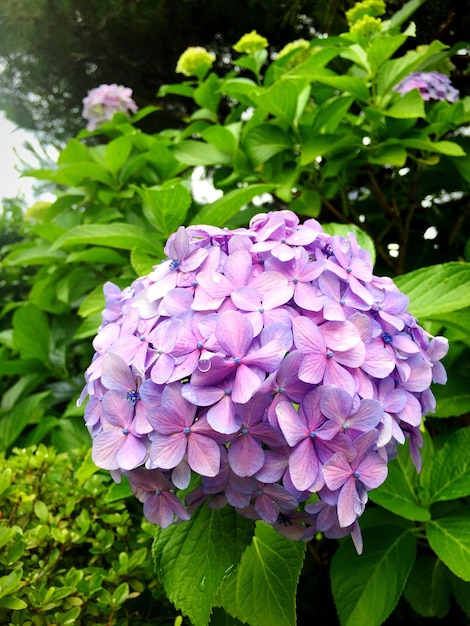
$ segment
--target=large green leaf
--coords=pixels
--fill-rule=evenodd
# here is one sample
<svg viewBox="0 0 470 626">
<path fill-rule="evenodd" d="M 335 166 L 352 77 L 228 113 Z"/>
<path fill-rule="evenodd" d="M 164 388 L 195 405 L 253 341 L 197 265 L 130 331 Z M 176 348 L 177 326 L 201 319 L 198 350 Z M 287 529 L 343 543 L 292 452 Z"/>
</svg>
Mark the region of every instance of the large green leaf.
<svg viewBox="0 0 470 626">
<path fill-rule="evenodd" d="M 249 130 L 244 139 L 243 146 L 255 166 L 259 165 L 267 161 L 276 154 L 292 147 L 293 143 L 291 137 L 278 126 L 271 124 L 263 124 Z"/>
<path fill-rule="evenodd" d="M 65 248 L 76 245 L 96 245 L 114 248 L 129 250 L 140 247 L 150 252 L 154 249 L 151 236 L 144 228 L 132 224 L 118 223 L 114 223 L 104 225 L 94 224 L 80 225 L 73 228 L 69 231 L 65 233 L 54 242 L 52 249 Z"/>
<path fill-rule="evenodd" d="M 27 304 L 15 311 L 13 317 L 13 342 L 15 347 L 24 359 L 34 358 L 40 361 L 46 368 L 50 363 L 50 333 L 48 319 L 45 313 L 32 304 Z"/>
<path fill-rule="evenodd" d="M 191 221 L 191 224 L 200 224 L 207 223 L 216 226 L 223 226 L 246 205 L 255 197 L 269 192 L 273 190 L 274 185 L 260 184 L 256 184 L 234 190 L 229 192 L 219 199 L 212 203 L 204 206 L 194 217 Z"/>
<path fill-rule="evenodd" d="M 298 108 L 299 98 L 306 85 L 305 79 L 281 79 L 266 90 L 252 97 L 257 105 L 266 112 L 275 116 L 292 124 L 298 115 Z"/>
<path fill-rule="evenodd" d="M 389 108 L 382 112 L 389 117 L 400 119 L 404 119 L 421 117 L 425 117 L 424 101 L 418 89 L 413 89 L 395 100 Z"/>
<path fill-rule="evenodd" d="M 410 297 L 410 311 L 418 318 L 433 316 L 461 309 L 470 305 L 470 263 L 456 262 L 450 262 L 444 264 L 431 266 L 414 271 L 396 278 L 395 281 L 400 290 Z"/>
<path fill-rule="evenodd" d="M 378 527 L 364 530 L 364 555 L 358 556 L 355 552 L 351 541 L 344 541 L 332 559 L 331 570 L 331 580 L 334 599 L 341 626 L 379 626 L 390 614 L 397 604 L 415 560 L 416 552 L 416 540 L 411 532 L 397 526 Z"/>
<path fill-rule="evenodd" d="M 470 495 L 470 427 L 466 427 L 453 432 L 435 455 L 432 461 L 430 486 L 432 490 L 431 495 L 432 502 L 461 498 Z"/>
<path fill-rule="evenodd" d="M 435 617 L 442 618 L 448 613 L 450 602 L 450 597 L 451 587 L 447 569 L 441 561 L 430 554 L 425 554 L 418 557 L 408 579 L 404 593 L 405 598 L 416 612 L 424 617 Z"/>
<path fill-rule="evenodd" d="M 128 159 L 132 150 L 133 140 L 133 135 L 124 135 L 113 140 L 106 145 L 105 152 L 105 161 L 108 168 L 113 174 L 117 173 L 124 165 Z"/>
<path fill-rule="evenodd" d="M 459 144 L 449 141 L 432 141 L 426 137 L 416 137 L 407 139 L 405 138 L 401 140 L 403 146 L 418 149 L 427 152 L 433 152 L 455 157 L 465 157 L 466 154 Z"/>
<path fill-rule="evenodd" d="M 191 202 L 191 196 L 189 190 L 181 183 L 166 187 L 138 190 L 142 196 L 143 200 L 143 210 L 145 216 L 152 226 L 162 234 L 166 238 L 175 231 L 184 221 Z"/>
<path fill-rule="evenodd" d="M 429 543 L 431 547 L 437 555 L 447 566 L 456 575 L 466 581 L 470 581 L 470 507 L 462 505 L 458 513 L 451 517 L 445 517 L 434 519 L 427 523 L 426 528 L 426 532 Z"/>
<path fill-rule="evenodd" d="M 370 499 L 390 511 L 407 519 L 415 521 L 426 521 L 430 519 L 430 512 L 422 506 L 418 496 L 418 486 L 419 482 L 418 475 L 411 458 L 408 445 L 401 446 L 396 459 L 390 462 L 388 476 L 385 482 L 379 487 L 371 491 L 369 495 Z"/>
<path fill-rule="evenodd" d="M 155 569 L 169 599 L 183 614 L 188 616 L 195 626 L 204 626 L 208 624 L 216 592 L 224 578 L 236 569 L 244 549 L 251 539 L 253 531 L 253 523 L 239 515 L 230 507 L 220 510 L 211 510 L 205 506 L 194 512 L 192 520 L 157 531 L 153 547 Z"/>
<path fill-rule="evenodd" d="M 189 139 L 181 142 L 175 145 L 172 150 L 173 156 L 182 163 L 189 166 L 225 165 L 230 165 L 232 162 L 232 156 L 227 152 L 221 150 L 210 144 L 199 141 Z"/>
<path fill-rule="evenodd" d="M 298 581 L 304 558 L 305 546 L 304 542 L 294 542 L 283 537 L 263 522 L 257 522 L 253 544 L 246 549 L 236 574 L 228 579 L 227 583 L 223 585 L 217 598 L 217 603 L 236 618 L 253 626 L 294 626 L 296 622 L 295 597 Z"/>
</svg>

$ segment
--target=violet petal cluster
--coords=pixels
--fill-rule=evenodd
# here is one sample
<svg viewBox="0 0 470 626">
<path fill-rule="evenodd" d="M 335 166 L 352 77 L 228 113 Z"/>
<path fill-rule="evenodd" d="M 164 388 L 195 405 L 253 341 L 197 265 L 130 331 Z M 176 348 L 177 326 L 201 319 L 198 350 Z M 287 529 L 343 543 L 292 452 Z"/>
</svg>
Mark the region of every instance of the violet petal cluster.
<svg viewBox="0 0 470 626">
<path fill-rule="evenodd" d="M 390 278 L 373 276 L 370 254 L 359 247 L 353 233 L 346 238 L 328 235 L 313 218 L 301 225 L 295 213 L 285 210 L 255 216 L 247 229 L 227 230 L 209 226 L 180 227 L 165 246 L 166 260 L 122 291 L 110 282 L 105 285 L 106 306 L 102 325 L 93 343 L 96 353 L 86 372 L 86 382 L 80 402 L 89 395 L 85 410 L 86 425 L 93 439 L 92 457 L 97 466 L 111 471 L 116 480 L 126 475 L 136 496 L 144 503 L 144 516 L 162 527 L 189 518 L 192 511 L 204 502 L 215 509 L 229 505 L 250 519 L 261 519 L 290 538 L 307 540 L 320 531 L 330 538 L 351 534 L 359 552 L 362 548 L 358 520 L 368 500 L 368 492 L 382 484 L 387 475 L 387 462 L 395 456 L 397 447 L 409 438 L 412 457 L 419 470 L 422 416 L 436 408 L 430 382 L 446 383 L 446 373 L 440 361 L 449 349 L 446 338 L 429 336 L 407 310 L 408 298 L 400 292 Z M 196 487 L 187 492 L 193 474 L 200 477 Z M 186 489 L 184 501 L 178 497 Z"/>
<path fill-rule="evenodd" d="M 138 108 L 132 97 L 132 89 L 114 84 L 103 84 L 98 87 L 89 91 L 87 95 L 83 100 L 83 107 L 82 116 L 87 122 L 87 130 L 90 131 L 96 130 L 99 126 L 108 121 L 112 120 L 115 113 L 120 112 L 127 114 L 137 112 Z"/>
<path fill-rule="evenodd" d="M 393 87 L 393 91 L 401 93 L 403 95 L 414 89 L 418 89 L 423 99 L 427 101 L 432 100 L 446 100 L 451 103 L 457 102 L 459 95 L 459 91 L 453 87 L 448 76 L 437 72 L 415 72 L 408 75 L 399 83 Z"/>
</svg>

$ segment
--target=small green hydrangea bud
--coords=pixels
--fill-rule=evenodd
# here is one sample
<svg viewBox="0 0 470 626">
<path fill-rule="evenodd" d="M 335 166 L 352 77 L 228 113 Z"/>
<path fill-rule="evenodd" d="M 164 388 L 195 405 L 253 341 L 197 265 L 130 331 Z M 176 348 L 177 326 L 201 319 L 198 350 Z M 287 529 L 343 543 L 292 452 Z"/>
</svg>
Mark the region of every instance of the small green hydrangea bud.
<svg viewBox="0 0 470 626">
<path fill-rule="evenodd" d="M 362 20 L 366 16 L 374 18 L 384 14 L 386 10 L 386 6 L 384 0 L 363 0 L 363 1 L 356 3 L 351 9 L 346 12 L 346 18 L 349 25 L 351 27 L 358 22 Z"/>
<path fill-rule="evenodd" d="M 268 40 L 264 37 L 260 35 L 254 30 L 249 33 L 242 36 L 240 39 L 233 47 L 236 52 L 242 53 L 250 55 L 255 53 L 257 51 L 267 48 L 268 44 Z"/>
<path fill-rule="evenodd" d="M 196 76 L 200 77 L 200 72 L 205 73 L 212 65 L 215 59 L 215 55 L 204 48 L 204 47 L 197 46 L 195 47 L 188 47 L 177 60 L 176 73 L 181 73 L 186 76 Z"/>
<path fill-rule="evenodd" d="M 362 36 L 369 38 L 374 35 L 381 32 L 382 28 L 382 21 L 378 18 L 373 17 L 369 15 L 366 15 L 354 23 L 350 28 L 350 33 L 356 33 Z"/>
<path fill-rule="evenodd" d="M 289 69 L 294 67 L 301 63 L 309 57 L 312 52 L 312 50 L 308 41 L 304 39 L 299 39 L 286 44 L 280 51 L 277 56 L 277 60 L 290 54 L 291 55 L 286 66 Z"/>
</svg>

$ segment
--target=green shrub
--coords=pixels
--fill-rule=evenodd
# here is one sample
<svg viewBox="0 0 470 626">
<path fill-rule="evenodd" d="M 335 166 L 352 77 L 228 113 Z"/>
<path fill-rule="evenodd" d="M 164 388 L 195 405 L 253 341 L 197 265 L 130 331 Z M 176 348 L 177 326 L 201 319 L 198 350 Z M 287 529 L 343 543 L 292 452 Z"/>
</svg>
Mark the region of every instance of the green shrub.
<svg viewBox="0 0 470 626">
<path fill-rule="evenodd" d="M 174 611 L 164 598 L 161 588 L 154 574 L 150 552 L 154 529 L 151 524 L 141 521 L 142 516 L 130 495 L 127 484 L 116 484 L 104 473 L 94 471 L 76 452 L 59 454 L 54 449 L 41 446 L 16 450 L 7 458 L 0 456 L 0 623 L 45 626 L 73 624 L 84 626 L 114 625 L 173 624 L 175 619 Z"/>
</svg>

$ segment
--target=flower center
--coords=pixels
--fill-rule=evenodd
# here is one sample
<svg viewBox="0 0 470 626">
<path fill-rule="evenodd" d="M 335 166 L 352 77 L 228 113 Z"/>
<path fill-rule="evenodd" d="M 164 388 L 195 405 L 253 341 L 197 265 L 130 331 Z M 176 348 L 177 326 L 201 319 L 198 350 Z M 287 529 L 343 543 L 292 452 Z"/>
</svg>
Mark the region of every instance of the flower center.
<svg viewBox="0 0 470 626">
<path fill-rule="evenodd" d="M 136 389 L 132 390 L 128 390 L 126 394 L 126 399 L 130 401 L 133 406 L 135 406 L 136 402 L 140 399 L 140 396 Z"/>
<path fill-rule="evenodd" d="M 172 260 L 169 267 L 170 271 L 174 271 L 178 269 L 181 263 L 181 261 L 180 261 L 176 259 Z"/>
<path fill-rule="evenodd" d="M 331 359 L 334 355 L 334 353 L 329 349 L 327 349 L 325 354 L 328 359 Z"/>
<path fill-rule="evenodd" d="M 190 427 L 186 427 L 183 429 L 183 433 L 186 435 L 189 435 L 191 431 Z"/>
<path fill-rule="evenodd" d="M 355 478 L 359 478 L 360 476 L 360 472 L 356 470 L 353 473 L 353 477 Z"/>
<path fill-rule="evenodd" d="M 382 335 L 381 335 L 384 342 L 384 343 L 389 344 L 391 344 L 393 341 L 393 336 L 386 332 L 382 332 Z"/>
</svg>

